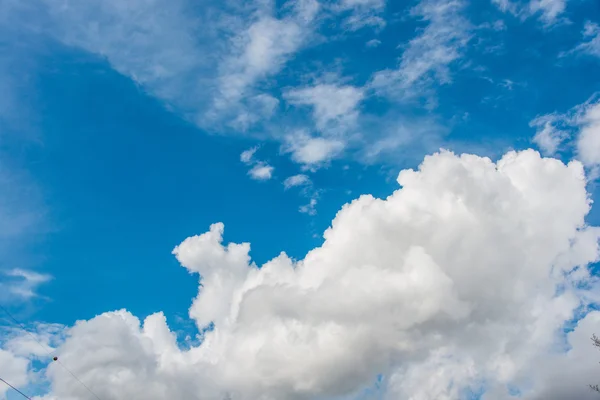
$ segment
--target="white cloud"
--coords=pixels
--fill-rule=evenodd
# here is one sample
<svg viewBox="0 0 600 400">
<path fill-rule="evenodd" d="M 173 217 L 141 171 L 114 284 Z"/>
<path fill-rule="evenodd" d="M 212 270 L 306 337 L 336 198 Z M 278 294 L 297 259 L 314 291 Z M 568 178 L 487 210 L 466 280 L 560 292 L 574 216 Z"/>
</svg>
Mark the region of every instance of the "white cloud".
<svg viewBox="0 0 600 400">
<path fill-rule="evenodd" d="M 246 164 L 252 163 L 254 155 L 258 149 L 258 147 L 256 146 L 242 152 L 240 156 L 240 161 L 241 161 Z"/>
<path fill-rule="evenodd" d="M 3 11 L 12 18 L 0 20 L 1 25 L 12 29 L 16 26 L 28 33 L 42 34 L 66 45 L 76 47 L 105 58 L 112 68 L 135 81 L 145 91 L 161 100 L 169 110 L 173 110 L 209 131 L 246 131 L 259 122 L 271 118 L 279 100 L 256 89 L 257 84 L 278 73 L 284 64 L 308 42 L 314 31 L 313 22 L 319 11 L 319 3 L 315 0 L 290 0 L 278 6 L 270 2 L 258 1 L 232 7 L 208 4 L 190 9 L 191 4 L 186 0 L 130 0 L 125 4 L 118 0 L 63 1 L 59 4 L 50 0 L 41 0 L 28 4 L 15 0 L 6 0 Z"/>
<path fill-rule="evenodd" d="M 532 370 L 536 380 L 542 381 L 546 384 L 527 396 L 528 399 L 560 400 L 573 398 L 573 387 L 582 392 L 576 397 L 583 399 L 596 399 L 598 394 L 588 389 L 588 385 L 598 383 L 598 357 L 600 353 L 593 349 L 590 338 L 597 333 L 600 322 L 600 312 L 595 311 L 590 313 L 578 323 L 574 330 L 567 335 L 567 345 L 570 349 L 566 356 L 559 354 L 547 354 L 540 357 L 536 368 Z M 561 382 L 561 377 L 567 369 L 569 371 L 569 375 L 572 380 L 567 386 Z M 521 370 L 520 375 L 525 378 L 525 373 Z M 586 388 L 584 390 L 578 388 Z"/>
<path fill-rule="evenodd" d="M 364 125 L 369 127 L 379 135 L 371 137 L 360 146 L 358 157 L 360 162 L 371 165 L 383 162 L 387 165 L 396 165 L 408 162 L 417 163 L 421 160 L 422 154 L 427 154 L 438 150 L 443 147 L 444 137 L 448 132 L 448 128 L 440 124 L 435 117 L 417 118 L 411 118 L 401 115 L 390 114 L 383 119 L 365 121 Z"/>
<path fill-rule="evenodd" d="M 515 13 L 516 11 L 516 3 L 515 3 L 510 0 L 491 0 L 491 2 L 497 6 L 501 11 Z"/>
<path fill-rule="evenodd" d="M 28 383 L 28 378 L 27 374 L 29 362 L 26 358 L 16 356 L 12 353 L 6 350 L 0 349 L 0 377 L 17 387 L 22 387 Z M 7 393 L 11 389 L 0 381 L 0 398 L 4 399 Z"/>
<path fill-rule="evenodd" d="M 302 40 L 301 29 L 296 24 L 266 16 L 258 20 L 249 27 L 247 31 L 243 33 L 242 38 L 235 38 L 240 42 L 239 54 L 235 54 L 232 59 L 227 60 L 223 67 L 224 71 L 220 78 L 220 94 L 227 104 L 231 101 L 235 101 L 244 96 L 248 87 L 261 77 L 278 70 L 289 55 L 293 53 L 300 45 Z"/>
<path fill-rule="evenodd" d="M 59 5 L 49 0 L 40 0 L 36 9 L 27 2 L 8 0 L 7 15 L 11 15 L 10 24 L 35 28 L 37 34 L 30 37 L 45 37 L 102 57 L 113 69 L 135 81 L 144 92 L 162 101 L 167 109 L 174 111 L 208 131 L 232 134 L 242 134 L 261 140 L 274 140 L 286 145 L 285 134 L 280 128 L 287 125 L 291 118 L 281 112 L 280 97 L 273 85 L 289 61 L 305 48 L 320 41 L 318 30 L 321 23 L 333 14 L 337 21 L 366 13 L 378 19 L 386 5 L 384 0 L 341 0 L 322 4 L 316 0 L 256 1 L 241 5 L 190 7 L 189 0 L 132 0 L 125 3 L 116 0 L 64 1 Z M 325 136 L 337 136 L 314 140 L 312 147 L 329 150 L 322 159 L 334 158 L 349 143 L 358 143 L 360 133 L 353 129 L 360 118 L 359 110 L 367 89 L 340 82 L 320 82 L 310 86 L 302 86 L 288 93 L 299 106 L 311 107 L 316 122 Z M 424 36 L 433 38 L 444 24 L 433 16 Z M 347 131 L 351 131 L 355 138 L 339 137 Z M 415 48 L 412 57 L 413 66 L 420 48 Z M 429 21 L 429 11 L 423 11 L 423 17 Z M 415 8 L 413 12 L 427 8 L 423 5 Z M 305 127 L 304 120 L 294 126 Z M 431 67 L 438 73 L 444 68 Z M 418 46 L 416 38 L 412 46 Z M 2 19 L 1 24 L 10 23 Z"/>
<path fill-rule="evenodd" d="M 0 282 L 0 301 L 4 302 L 9 301 L 14 301 L 18 300 L 22 301 L 31 299 L 39 295 L 35 292 L 39 286 L 51 280 L 53 277 L 47 274 L 42 274 L 32 271 L 16 268 L 0 272 L 3 276 Z"/>
<path fill-rule="evenodd" d="M 316 197 L 312 197 L 307 204 L 300 206 L 299 211 L 302 213 L 307 214 L 312 216 L 316 215 L 317 211 L 316 210 L 317 203 L 318 201 Z"/>
<path fill-rule="evenodd" d="M 285 179 L 283 183 L 286 190 L 291 188 L 293 187 L 309 185 L 311 184 L 311 180 L 310 179 L 307 175 L 303 174 L 296 174 L 298 175 L 291 176 Z"/>
<path fill-rule="evenodd" d="M 253 126 L 261 121 L 266 121 L 275 115 L 277 108 L 279 105 L 279 100 L 270 95 L 262 93 L 254 96 L 247 99 L 245 108 L 241 108 L 237 111 L 237 115 L 230 124 L 231 127 L 243 132 L 248 131 Z"/>
<path fill-rule="evenodd" d="M 341 0 L 334 5 L 334 10 L 339 13 L 350 12 L 352 13 L 343 20 L 343 26 L 351 30 L 355 31 L 367 26 L 371 26 L 377 28 L 382 28 L 386 25 L 385 21 L 381 16 L 381 14 L 385 8 L 386 2 L 385 0 Z"/>
<path fill-rule="evenodd" d="M 381 10 L 385 8 L 386 0 L 339 0 L 338 7 L 343 10 L 366 9 Z"/>
<path fill-rule="evenodd" d="M 3 334 L 2 347 L 6 350 L 19 357 L 31 358 L 32 356 L 42 360 L 49 359 L 52 354 L 63 341 L 64 337 L 65 326 L 58 324 L 48 324 L 38 323 L 31 329 L 24 331 L 21 327 L 15 328 L 3 328 Z"/>
<path fill-rule="evenodd" d="M 554 126 L 558 121 L 555 115 L 551 114 L 536 118 L 530 122 L 530 127 L 536 127 L 537 131 L 533 139 L 533 141 L 542 151 L 545 155 L 554 155 L 559 150 L 559 146 L 566 140 L 569 138 L 569 133 Z"/>
<path fill-rule="evenodd" d="M 577 122 L 579 123 L 580 129 L 577 143 L 578 157 L 587 165 L 600 165 L 600 102 L 596 102 L 585 107 Z"/>
<path fill-rule="evenodd" d="M 600 27 L 595 23 L 587 21 L 584 27 L 583 35 L 587 40 L 583 42 L 578 45 L 573 49 L 567 52 L 561 54 L 561 56 L 576 53 L 581 53 L 590 55 L 600 57 Z"/>
<path fill-rule="evenodd" d="M 174 103 L 182 108 L 193 107 L 193 103 L 202 101 L 201 88 L 207 82 L 197 78 L 200 72 L 209 72 L 211 68 L 205 49 L 199 44 L 208 39 L 198 40 L 196 27 L 197 21 L 186 13 L 186 2 L 182 0 L 156 0 L 152 1 L 136 0 L 128 1 L 127 5 L 117 0 L 94 0 L 83 2 L 71 0 L 65 0 L 59 5 L 49 0 L 42 0 L 40 9 L 35 16 L 46 15 L 46 20 L 36 21 L 40 26 L 47 29 L 46 33 L 68 45 L 78 47 L 106 58 L 113 68 L 123 74 L 130 77 L 152 94 L 169 103 Z"/>
<path fill-rule="evenodd" d="M 252 167 L 248 172 L 248 174 L 252 179 L 257 180 L 267 180 L 271 179 L 274 167 L 263 161 L 255 159 L 255 154 L 260 147 L 256 146 L 246 150 L 241 153 L 240 157 L 240 161 L 247 165 Z"/>
<path fill-rule="evenodd" d="M 301 213 L 313 216 L 317 214 L 317 210 L 316 208 L 320 194 L 320 191 L 314 189 L 311 179 L 306 174 L 299 174 L 286 178 L 283 183 L 285 190 L 295 187 L 299 187 L 301 188 L 300 192 L 303 197 L 309 201 L 305 204 L 301 205 L 298 210 Z"/>
<path fill-rule="evenodd" d="M 264 163 L 260 162 L 251 168 L 248 173 L 252 179 L 257 180 L 267 180 L 271 179 L 274 167 Z"/>
<path fill-rule="evenodd" d="M 560 15 L 564 13 L 566 6 L 567 0 L 531 0 L 529 4 L 529 9 L 532 14 L 541 13 L 540 17 L 543 22 L 547 24 L 551 24 L 555 23 Z"/>
<path fill-rule="evenodd" d="M 189 312 L 200 328 L 214 322 L 214 329 L 205 333 L 203 343 L 188 350 L 180 349 L 161 312 L 147 317 L 143 324 L 126 310 L 106 313 L 74 325 L 58 355 L 102 399 L 141 397 L 149 400 L 169 398 L 208 399 L 326 399 L 358 392 L 383 374 L 386 378 L 381 398 L 454 399 L 485 386 L 484 400 L 508 399 L 510 386 L 520 390 L 523 400 L 595 399 L 585 384 L 595 382 L 598 357 L 587 338 L 599 327 L 600 312 L 592 311 L 565 337 L 572 348 L 565 350 L 563 328 L 589 298 L 597 299 L 598 281 L 580 267 L 598 259 L 599 228 L 585 226 L 584 219 L 590 207 L 582 165 L 576 161 L 566 165 L 555 159 L 542 159 L 536 151 L 510 152 L 496 163 L 486 158 L 442 152 L 425 158 L 418 171 L 403 170 L 397 179 L 401 187 L 385 200 L 366 195 L 343 207 L 325 233 L 325 242 L 296 262 L 283 253 L 259 268 L 249 259 L 250 244 L 223 244 L 223 224 L 214 224 L 207 233 L 186 239 L 173 252 L 188 272 L 200 274 L 200 286 Z M 87 392 L 66 372 L 53 363 L 48 369 L 54 398 L 89 398 Z"/>
<path fill-rule="evenodd" d="M 595 36 L 597 35 L 600 28 L 597 24 L 587 20 L 584 26 L 583 35 L 586 37 L 590 37 Z"/>
<path fill-rule="evenodd" d="M 377 39 L 371 39 L 366 43 L 366 47 L 370 48 L 374 48 L 379 46 L 381 43 L 381 41 Z"/>
<path fill-rule="evenodd" d="M 177 348 L 175 335 L 169 331 L 162 313 L 153 314 L 145 319 L 142 328 L 138 319 L 124 310 L 102 314 L 89 321 L 79 321 L 68 333 L 70 337 L 60 349 L 60 358 L 100 399 L 124 399 L 138 396 L 145 399 L 184 398 L 188 399 L 201 398 L 225 398 L 215 392 L 214 385 L 207 377 L 211 375 L 209 363 L 191 367 L 195 360 L 200 361 L 198 349 L 187 352 L 180 352 Z M 52 394 L 48 399 L 61 398 L 96 399 L 65 370 L 57 364 L 50 364 L 47 373 L 52 382 Z"/>
<path fill-rule="evenodd" d="M 471 37 L 470 33 L 471 25 L 462 14 L 466 3 L 460 0 L 443 1 L 439 0 L 423 0 L 411 10 L 411 15 L 420 18 L 428 23 L 418 36 L 409 41 L 402 55 L 398 69 L 378 71 L 373 77 L 371 86 L 381 93 L 395 93 L 404 97 L 415 95 L 417 90 L 413 87 L 428 83 L 434 80 L 442 84 L 451 82 L 450 65 L 462 58 L 464 49 Z"/>
<path fill-rule="evenodd" d="M 316 168 L 321 166 L 337 156 L 344 150 L 345 144 L 342 140 L 311 136 L 303 132 L 299 132 L 289 135 L 286 139 L 286 143 L 282 148 L 283 153 L 291 153 L 292 160 L 303 165 L 307 168 Z"/>
<path fill-rule="evenodd" d="M 274 18 L 272 9 L 268 7 L 259 10 L 255 19 L 246 29 L 232 38 L 230 44 L 231 48 L 229 56 L 225 57 L 218 67 L 218 86 L 213 105 L 209 113 L 209 118 L 225 116 L 233 108 L 237 112 L 236 108 L 242 99 L 253 94 L 253 87 L 256 82 L 278 72 L 289 58 L 304 45 L 312 33 L 311 24 L 319 9 L 319 4 L 314 0 L 299 0 L 290 2 L 294 10 L 283 18 Z"/>
<path fill-rule="evenodd" d="M 0 255 L 7 263 L 9 259 L 7 255 L 39 234 L 47 231 L 45 216 L 46 209 L 40 191 L 28 175 L 13 167 L 8 167 L 4 161 L 11 160 L 10 155 L 2 152 L 0 166 Z"/>
<path fill-rule="evenodd" d="M 509 0 L 491 0 L 502 12 L 508 12 L 524 20 L 535 15 L 539 15 L 540 20 L 547 26 L 551 26 L 561 20 L 560 16 L 565 12 L 567 4 L 567 0 L 530 0 L 526 3 Z"/>
<path fill-rule="evenodd" d="M 359 114 L 358 107 L 364 96 L 363 89 L 348 85 L 324 84 L 318 84 L 313 86 L 293 89 L 286 92 L 284 96 L 287 101 L 294 105 L 312 106 L 313 110 L 313 115 L 317 128 L 322 131 L 340 129 L 344 130 L 354 125 Z"/>
<path fill-rule="evenodd" d="M 594 95 L 586 102 L 575 107 L 563 114 L 555 113 L 542 116 L 533 120 L 529 125 L 537 127 L 538 131 L 533 139 L 546 153 L 553 154 L 558 150 L 561 143 L 570 138 L 574 139 L 574 145 L 578 159 L 582 161 L 587 167 L 597 167 L 600 163 L 600 101 L 597 95 Z"/>
<path fill-rule="evenodd" d="M 498 84 L 502 87 L 510 91 L 514 90 L 515 82 L 509 79 L 504 79 Z"/>
<path fill-rule="evenodd" d="M 19 327 L 5 326 L 0 326 L 0 376 L 14 386 L 23 388 L 29 384 L 43 381 L 43 371 L 33 367 L 33 360 L 43 366 L 48 363 L 53 352 L 57 346 L 63 343 L 65 326 L 58 324 L 36 324 L 33 328 L 25 331 Z M 0 398 L 4 399 L 7 392 L 13 390 L 1 383 L 0 388 Z"/>
</svg>

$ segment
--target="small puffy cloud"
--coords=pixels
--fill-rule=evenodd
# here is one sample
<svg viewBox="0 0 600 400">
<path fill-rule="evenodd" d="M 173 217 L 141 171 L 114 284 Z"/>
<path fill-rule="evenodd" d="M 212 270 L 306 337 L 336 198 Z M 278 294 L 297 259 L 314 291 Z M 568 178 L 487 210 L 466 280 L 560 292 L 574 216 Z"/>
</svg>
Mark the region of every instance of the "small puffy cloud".
<svg viewBox="0 0 600 400">
<path fill-rule="evenodd" d="M 257 145 L 242 152 L 240 156 L 240 160 L 245 164 L 252 167 L 248 172 L 248 174 L 252 179 L 262 181 L 271 179 L 274 168 L 266 162 L 255 159 L 255 155 L 259 148 Z"/>
<path fill-rule="evenodd" d="M 312 184 L 310 179 L 307 175 L 303 174 L 296 174 L 298 175 L 291 176 L 285 179 L 283 183 L 285 190 L 295 187 L 308 185 Z"/>
<path fill-rule="evenodd" d="M 381 43 L 381 41 L 377 39 L 371 39 L 366 43 L 366 47 L 370 48 L 374 48 L 379 46 Z"/>
<path fill-rule="evenodd" d="M 287 137 L 286 143 L 282 148 L 283 153 L 291 153 L 292 160 L 303 165 L 307 168 L 316 168 L 326 163 L 340 154 L 344 150 L 345 144 L 341 139 L 331 139 L 323 137 L 313 137 L 301 131 Z"/>
<path fill-rule="evenodd" d="M 240 161 L 241 161 L 246 164 L 252 163 L 254 155 L 258 149 L 258 145 L 242 152 L 240 156 Z"/>
<path fill-rule="evenodd" d="M 313 110 L 313 115 L 317 128 L 322 131 L 330 129 L 349 127 L 355 123 L 359 113 L 357 108 L 364 97 L 363 89 L 348 85 L 322 84 L 309 87 L 293 89 L 286 92 L 284 97 L 290 104 L 304 106 L 310 106 Z"/>
<path fill-rule="evenodd" d="M 445 151 L 426 157 L 418 170 L 403 170 L 398 176 L 399 189 L 383 200 L 365 194 L 341 209 L 324 235 L 324 243 L 296 262 L 283 253 L 258 268 L 249 258 L 250 244 L 223 243 L 224 224 L 214 224 L 207 233 L 186 239 L 173 252 L 187 271 L 199 275 L 199 288 L 189 312 L 199 328 L 213 327 L 204 333 L 202 344 L 181 350 L 162 313 L 152 314 L 142 322 L 126 310 L 109 312 L 76 324 L 59 350 L 60 358 L 102 399 L 141 397 L 150 400 L 169 398 L 206 399 L 305 399 L 350 398 L 375 382 L 381 382 L 382 398 L 455 399 L 466 393 L 482 392 L 485 399 L 506 399 L 517 389 L 525 400 L 594 399 L 586 384 L 594 383 L 598 354 L 592 351 L 589 337 L 598 326 L 600 313 L 586 308 L 598 289 L 598 281 L 589 275 L 586 265 L 599 259 L 599 229 L 584 224 L 590 205 L 582 164 L 575 161 L 566 165 L 531 151 L 509 152 L 497 162 L 471 155 L 455 155 Z M 47 368 L 54 398 L 89 398 L 89 394 L 69 374 L 54 363 Z M 582 308 L 588 316 L 575 318 Z M 567 324 L 575 329 L 565 335 Z"/>
<path fill-rule="evenodd" d="M 251 178 L 255 180 L 267 180 L 271 179 L 273 171 L 274 171 L 274 167 L 264 163 L 260 162 L 253 166 L 248 173 Z"/>
</svg>

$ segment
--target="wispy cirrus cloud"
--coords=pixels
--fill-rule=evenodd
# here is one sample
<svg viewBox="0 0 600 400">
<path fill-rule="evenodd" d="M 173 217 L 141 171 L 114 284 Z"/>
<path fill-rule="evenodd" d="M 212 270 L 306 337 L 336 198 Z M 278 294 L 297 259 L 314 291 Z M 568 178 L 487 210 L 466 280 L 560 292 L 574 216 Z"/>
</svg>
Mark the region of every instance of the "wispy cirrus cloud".
<svg viewBox="0 0 600 400">
<path fill-rule="evenodd" d="M 343 16 L 347 14 L 343 20 L 342 25 L 353 31 L 366 27 L 373 27 L 377 29 L 383 28 L 386 24 L 385 20 L 379 15 L 384 11 L 386 4 L 386 0 L 341 0 L 336 3 L 332 7 L 335 12 Z"/>
<path fill-rule="evenodd" d="M 415 94 L 432 82 L 447 83 L 451 81 L 450 64 L 462 58 L 462 46 L 469 37 L 469 23 L 461 14 L 463 3 L 457 0 L 445 4 L 441 1 L 423 0 L 412 9 L 411 16 L 422 19 L 426 25 L 418 35 L 407 43 L 398 69 L 382 71 L 374 76 L 379 85 L 356 86 L 341 78 L 336 81 L 316 81 L 311 84 L 294 84 L 281 92 L 268 89 L 291 59 L 317 41 L 318 31 L 328 11 L 355 27 L 351 21 L 357 15 L 361 21 L 382 21 L 386 3 L 382 0 L 344 0 L 322 3 L 312 0 L 289 0 L 282 3 L 255 1 L 246 4 L 226 3 L 221 7 L 194 8 L 188 0 L 155 0 L 151 2 L 136 0 L 124 3 L 115 0 L 82 2 L 66 0 L 59 6 L 48 0 L 37 0 L 36 7 L 13 0 L 4 3 L 14 18 L 0 23 L 16 25 L 14 21 L 35 21 L 27 25 L 31 35 L 42 34 L 64 44 L 101 56 L 117 71 L 133 80 L 147 93 L 164 102 L 165 106 L 210 132 L 247 135 L 280 142 L 284 154 L 289 154 L 293 161 L 313 169 L 325 165 L 348 149 L 370 140 L 362 130 L 361 103 L 377 88 L 376 92 L 402 92 L 404 97 Z M 303 121 L 287 125 L 286 105 L 311 111 L 302 115 Z M 255 169 L 265 178 L 267 169 Z"/>
<path fill-rule="evenodd" d="M 317 206 L 321 191 L 315 189 L 312 181 L 308 175 L 304 174 L 298 174 L 286 178 L 283 183 L 285 191 L 294 188 L 300 188 L 300 193 L 308 202 L 300 206 L 298 212 L 313 216 L 317 214 Z"/>
<path fill-rule="evenodd" d="M 43 198 L 42 191 L 33 179 L 13 162 L 11 155 L 3 149 L 0 152 L 1 159 L 0 164 L 0 260 L 0 301 L 15 300 L 22 300 L 33 296 L 36 287 L 44 281 L 44 276 L 27 270 L 32 266 L 33 252 L 27 248 L 43 235 L 49 233 L 52 229 L 48 216 L 48 210 Z M 0 132 L 0 141 L 5 138 Z M 15 270 L 16 264 L 23 267 Z"/>
<path fill-rule="evenodd" d="M 173 107 L 179 107 L 185 112 L 193 112 L 206 101 L 201 89 L 209 80 L 214 61 L 206 44 L 216 37 L 217 31 L 197 30 L 198 16 L 193 18 L 186 12 L 187 2 L 180 0 L 169 1 L 163 0 L 147 1 L 135 0 L 124 3 L 116 0 L 83 2 L 66 0 L 60 4 L 46 0 L 39 0 L 41 8 L 38 18 L 44 29 L 43 33 L 66 45 L 76 47 L 105 58 L 115 70 L 132 79 L 145 90 Z"/>
<path fill-rule="evenodd" d="M 600 26 L 596 23 L 590 21 L 586 21 L 582 33 L 583 41 L 574 48 L 566 52 L 560 54 L 561 57 L 574 54 L 582 54 L 600 57 Z"/>
<path fill-rule="evenodd" d="M 39 296 L 37 290 L 39 286 L 52 280 L 52 276 L 48 274 L 44 274 L 29 270 L 14 268 L 1 272 L 0 273 L 0 286 L 1 292 L 0 297 L 0 301 L 5 302 L 16 302 L 27 301 Z"/>
<path fill-rule="evenodd" d="M 547 28 L 561 21 L 561 17 L 564 13 L 567 7 L 568 0 L 530 0 L 525 2 L 521 1 L 507 0 L 492 0 L 492 3 L 496 5 L 501 11 L 509 13 L 524 20 L 537 15 Z"/>
<path fill-rule="evenodd" d="M 397 69 L 389 69 L 377 72 L 373 76 L 370 86 L 378 93 L 404 97 L 411 97 L 422 91 L 431 82 L 446 84 L 452 81 L 450 65 L 460 60 L 464 54 L 465 47 L 471 38 L 471 24 L 463 14 L 466 2 L 461 0 L 442 1 L 438 0 L 423 0 L 411 10 L 410 14 L 426 23 L 425 27 L 412 39 L 406 44 Z"/>
<path fill-rule="evenodd" d="M 550 25 L 558 21 L 559 16 L 565 12 L 567 4 L 567 0 L 531 0 L 529 4 L 529 12 L 533 15 L 540 13 L 540 18 L 545 24 Z"/>
<path fill-rule="evenodd" d="M 320 7 L 316 0 L 290 0 L 278 8 L 268 2 L 251 2 L 244 5 L 225 3 L 220 8 L 206 4 L 200 9 L 187 0 L 157 0 L 151 1 L 135 0 L 125 3 L 115 0 L 82 2 L 66 0 L 60 4 L 47 0 L 38 0 L 26 4 L 15 0 L 7 0 L 3 5 L 3 13 L 12 17 L 0 20 L 1 25 L 14 31 L 19 29 L 32 37 L 41 34 L 64 44 L 101 56 L 117 71 L 133 80 L 147 93 L 163 101 L 166 106 L 209 131 L 229 130 L 246 131 L 253 125 L 273 114 L 278 102 L 277 98 L 256 89 L 256 85 L 279 71 L 285 63 L 309 41 L 314 29 L 313 23 Z"/>
<path fill-rule="evenodd" d="M 218 73 L 217 84 L 211 106 L 207 112 L 205 122 L 212 122 L 216 119 L 231 116 L 231 112 L 239 113 L 240 109 L 245 113 L 252 113 L 254 108 L 245 99 L 256 95 L 254 84 L 258 81 L 278 72 L 289 58 L 305 44 L 313 32 L 312 24 L 320 8 L 319 3 L 314 0 L 297 0 L 288 2 L 284 9 L 285 15 L 279 19 L 274 16 L 275 10 L 269 5 L 259 8 L 250 20 L 250 24 L 241 31 L 233 35 L 227 43 L 228 49 L 223 60 L 218 63 L 217 69 Z M 274 101 L 270 98 L 267 108 L 271 109 Z"/>
</svg>

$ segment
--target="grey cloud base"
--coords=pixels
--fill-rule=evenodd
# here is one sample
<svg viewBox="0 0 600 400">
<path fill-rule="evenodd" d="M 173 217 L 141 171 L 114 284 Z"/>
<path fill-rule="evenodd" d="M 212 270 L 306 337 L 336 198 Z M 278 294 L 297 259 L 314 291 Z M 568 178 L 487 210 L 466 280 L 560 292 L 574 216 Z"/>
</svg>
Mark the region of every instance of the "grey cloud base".
<svg viewBox="0 0 600 400">
<path fill-rule="evenodd" d="M 131 399 L 295 399 L 350 398 L 384 374 L 384 398 L 423 400 L 465 399 L 471 393 L 484 392 L 484 400 L 509 399 L 517 388 L 522 399 L 594 399 L 586 384 L 599 381 L 598 359 L 588 339 L 594 331 L 600 333 L 600 313 L 586 307 L 598 302 L 597 279 L 589 275 L 586 265 L 598 259 L 598 228 L 584 224 L 590 206 L 583 166 L 578 161 L 566 164 L 531 151 L 509 152 L 497 164 L 486 158 L 442 152 L 426 157 L 418 171 L 404 170 L 397 179 L 401 187 L 385 200 L 366 195 L 344 206 L 324 235 L 325 243 L 296 262 L 283 253 L 259 268 L 249 259 L 250 244 L 223 244 L 223 224 L 214 224 L 207 233 L 186 239 L 173 252 L 184 268 L 201 276 L 202 285 L 188 312 L 200 328 L 214 321 L 215 327 L 198 347 L 180 349 L 161 312 L 148 317 L 142 322 L 125 310 L 106 313 L 76 324 L 59 350 L 60 358 L 104 400 Z M 45 399 L 87 399 L 91 396 L 62 369 L 51 364 L 47 372 L 53 391 Z M 562 329 L 578 313 L 584 315 L 567 334 Z"/>
</svg>

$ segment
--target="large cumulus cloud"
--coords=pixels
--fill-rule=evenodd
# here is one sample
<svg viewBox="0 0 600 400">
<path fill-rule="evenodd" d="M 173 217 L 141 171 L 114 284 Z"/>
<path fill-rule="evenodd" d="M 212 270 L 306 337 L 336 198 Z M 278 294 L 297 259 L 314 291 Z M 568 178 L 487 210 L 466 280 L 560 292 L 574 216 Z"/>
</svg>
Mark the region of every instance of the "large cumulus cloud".
<svg viewBox="0 0 600 400">
<path fill-rule="evenodd" d="M 181 349 L 161 312 L 148 317 L 142 322 L 125 310 L 110 312 L 76 324 L 59 350 L 61 359 L 104 400 L 137 398 L 154 399 L 304 399 L 349 398 L 383 376 L 382 395 L 391 399 L 433 400 L 466 398 L 480 392 L 486 400 L 507 399 L 517 392 L 524 399 L 594 398 L 586 385 L 600 380 L 599 368 L 588 337 L 600 330 L 600 313 L 588 309 L 595 299 L 596 282 L 585 267 L 598 258 L 598 229 L 584 224 L 590 206 L 583 166 L 577 162 L 566 164 L 531 151 L 509 153 L 496 163 L 486 158 L 442 152 L 426 157 L 417 171 L 404 170 L 397 179 L 401 187 L 385 200 L 366 195 L 343 207 L 326 232 L 323 245 L 310 251 L 303 260 L 292 260 L 284 253 L 258 268 L 250 259 L 250 244 L 223 244 L 224 225 L 215 223 L 207 233 L 186 239 L 172 251 L 183 266 L 201 277 L 199 291 L 188 312 L 201 330 L 212 325 L 199 346 Z M 55 363 L 48 368 L 53 397 L 66 400 L 94 398 Z"/>
</svg>

